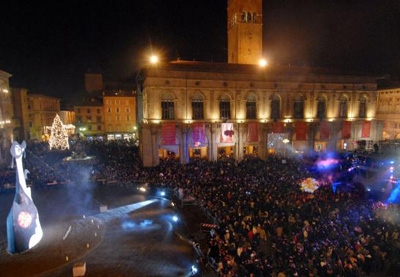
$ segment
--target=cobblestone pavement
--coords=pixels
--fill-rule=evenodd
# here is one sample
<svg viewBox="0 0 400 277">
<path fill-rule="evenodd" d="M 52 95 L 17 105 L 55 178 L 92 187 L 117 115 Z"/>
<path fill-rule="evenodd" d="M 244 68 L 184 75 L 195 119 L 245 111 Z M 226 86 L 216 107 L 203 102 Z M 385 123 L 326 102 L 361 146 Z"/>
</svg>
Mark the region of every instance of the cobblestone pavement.
<svg viewBox="0 0 400 277">
<path fill-rule="evenodd" d="M 190 208 L 178 209 L 171 207 L 170 201 L 162 198 L 151 199 L 134 191 L 116 187 L 89 187 L 85 188 L 60 188 L 49 190 L 37 191 L 33 192 L 33 200 L 38 208 L 45 236 L 39 244 L 31 250 L 18 254 L 10 255 L 7 251 L 5 221 L 14 194 L 0 194 L 0 276 L 72 276 L 74 265 L 85 262 L 87 276 L 189 276 L 191 267 L 199 256 L 189 238 L 199 237 L 199 222 L 201 215 L 197 209 Z M 213 270 L 207 269 L 202 272 L 202 276 L 213 276 Z M 176 214 L 180 219 L 177 223 L 171 219 Z"/>
</svg>

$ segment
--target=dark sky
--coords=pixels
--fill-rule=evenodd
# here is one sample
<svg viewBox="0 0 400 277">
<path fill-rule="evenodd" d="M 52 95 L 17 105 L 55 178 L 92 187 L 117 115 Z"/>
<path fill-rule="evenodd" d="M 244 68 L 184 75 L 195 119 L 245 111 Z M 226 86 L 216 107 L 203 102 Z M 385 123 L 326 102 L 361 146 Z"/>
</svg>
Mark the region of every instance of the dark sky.
<svg viewBox="0 0 400 277">
<path fill-rule="evenodd" d="M 25 1 L 12 0 L 2 3 L 0 21 L 0 69 L 13 75 L 10 80 L 11 87 L 24 87 L 33 92 L 65 98 L 82 91 L 84 87 L 84 73 L 89 71 L 103 74 L 106 78 L 117 80 L 133 75 L 141 59 L 149 49 L 160 51 L 167 60 L 180 59 L 226 62 L 227 51 L 226 12 L 226 0 L 128 0 L 122 1 L 92 0 Z M 264 54 L 272 63 L 334 67 L 371 73 L 400 75 L 400 0 L 264 0 Z"/>
</svg>

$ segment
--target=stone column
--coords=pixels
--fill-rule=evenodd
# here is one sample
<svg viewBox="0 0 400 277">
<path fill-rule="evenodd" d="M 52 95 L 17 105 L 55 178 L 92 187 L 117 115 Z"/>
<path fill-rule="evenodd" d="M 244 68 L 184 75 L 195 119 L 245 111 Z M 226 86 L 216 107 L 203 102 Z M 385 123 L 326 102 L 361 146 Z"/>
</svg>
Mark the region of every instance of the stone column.
<svg viewBox="0 0 400 277">
<path fill-rule="evenodd" d="M 182 138 L 182 144 L 180 145 L 181 151 L 181 156 L 180 160 L 182 164 L 190 163 L 189 162 L 189 132 L 190 128 L 187 124 L 183 124 L 181 128 Z"/>
<path fill-rule="evenodd" d="M 210 136 L 211 140 L 209 143 L 210 147 L 209 148 L 209 159 L 210 161 L 214 161 L 217 160 L 217 150 L 215 133 L 216 131 L 216 124 L 218 123 L 210 123 Z"/>
<path fill-rule="evenodd" d="M 159 125 L 156 125 L 152 124 L 150 128 L 151 136 L 151 146 L 152 154 L 151 152 L 152 160 L 152 166 L 156 166 L 159 165 L 159 160 L 158 149 L 159 147 L 157 142 L 158 126 Z"/>
<path fill-rule="evenodd" d="M 235 159 L 237 160 L 241 160 L 243 158 L 243 154 L 242 147 L 243 149 L 243 144 L 241 140 L 241 123 L 237 123 L 237 134 L 236 138 L 237 138 L 235 150 Z"/>
</svg>

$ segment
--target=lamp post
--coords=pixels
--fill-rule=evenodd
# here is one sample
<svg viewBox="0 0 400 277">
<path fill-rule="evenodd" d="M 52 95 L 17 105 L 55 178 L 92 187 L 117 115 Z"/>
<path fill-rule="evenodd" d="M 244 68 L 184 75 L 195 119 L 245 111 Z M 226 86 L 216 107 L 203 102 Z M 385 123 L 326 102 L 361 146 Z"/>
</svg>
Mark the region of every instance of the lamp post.
<svg viewBox="0 0 400 277">
<path fill-rule="evenodd" d="M 140 124 L 143 120 L 143 92 L 142 88 L 145 77 L 143 73 L 143 71 L 147 68 L 145 67 L 141 67 L 138 71 L 135 79 L 137 88 L 136 95 L 136 109 L 137 117 L 136 115 L 137 124 L 140 128 Z M 158 56 L 154 55 L 149 56 L 148 64 L 145 65 L 153 65 L 158 64 L 159 60 Z"/>
</svg>

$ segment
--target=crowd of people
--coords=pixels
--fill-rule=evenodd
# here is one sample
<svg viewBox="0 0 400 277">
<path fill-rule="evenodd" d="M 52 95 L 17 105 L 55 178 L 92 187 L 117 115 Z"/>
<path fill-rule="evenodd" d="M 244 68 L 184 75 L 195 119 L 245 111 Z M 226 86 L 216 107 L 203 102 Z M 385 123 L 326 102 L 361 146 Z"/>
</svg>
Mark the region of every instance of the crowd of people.
<svg viewBox="0 0 400 277">
<path fill-rule="evenodd" d="M 332 189 L 332 179 L 326 178 L 323 173 L 310 169 L 310 163 L 300 158 L 292 159 L 285 158 L 285 163 L 280 156 L 271 156 L 264 160 L 251 156 L 239 161 L 227 157 L 218 161 L 194 160 L 184 165 L 175 160 L 161 160 L 159 166 L 152 168 L 142 168 L 137 148 L 134 144 L 123 141 L 112 142 L 83 142 L 86 153 L 97 157 L 97 164 L 87 164 L 85 171 L 78 178 L 73 163 L 60 163 L 63 153 L 47 151 L 45 147 L 34 146 L 30 148 L 33 168 L 29 170 L 36 183 L 52 177 L 70 181 L 82 181 L 84 176 L 91 180 L 107 179 L 112 185 L 121 184 L 128 186 L 140 183 L 147 183 L 151 186 L 165 188 L 195 198 L 201 209 L 207 214 L 214 228 L 210 229 L 205 238 L 204 251 L 208 262 L 220 276 L 396 276 L 400 270 L 400 211 L 398 205 L 374 200 L 358 190 L 352 190 L 345 186 L 336 189 Z M 311 176 L 319 181 L 319 188 L 313 192 L 305 191 L 300 187 L 301 181 Z M 37 157 L 44 160 L 49 167 L 34 161 Z"/>
</svg>

